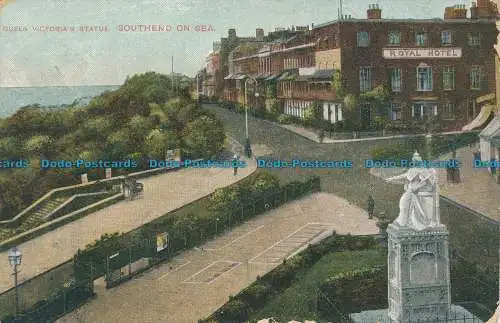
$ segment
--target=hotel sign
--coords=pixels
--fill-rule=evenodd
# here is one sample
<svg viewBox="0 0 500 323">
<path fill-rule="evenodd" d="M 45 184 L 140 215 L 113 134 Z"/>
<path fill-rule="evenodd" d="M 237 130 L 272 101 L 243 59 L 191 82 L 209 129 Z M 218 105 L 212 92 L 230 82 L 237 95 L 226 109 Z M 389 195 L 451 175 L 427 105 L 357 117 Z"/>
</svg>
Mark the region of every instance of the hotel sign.
<svg viewBox="0 0 500 323">
<path fill-rule="evenodd" d="M 386 59 L 416 59 L 439 58 L 462 58 L 462 52 L 461 48 L 451 48 L 445 47 L 447 48 L 383 48 L 383 57 Z"/>
</svg>

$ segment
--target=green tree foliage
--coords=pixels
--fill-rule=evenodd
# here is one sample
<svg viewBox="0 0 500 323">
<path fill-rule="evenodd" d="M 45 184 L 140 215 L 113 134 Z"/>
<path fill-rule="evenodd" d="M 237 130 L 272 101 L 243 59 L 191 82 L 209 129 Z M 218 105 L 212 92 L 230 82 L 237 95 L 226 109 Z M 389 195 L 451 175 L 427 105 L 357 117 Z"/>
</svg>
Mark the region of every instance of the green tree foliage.
<svg viewBox="0 0 500 323">
<path fill-rule="evenodd" d="M 222 125 L 219 120 L 207 116 L 203 116 L 198 119 L 190 122 L 186 125 L 184 141 L 186 150 L 194 156 L 199 156 L 202 158 L 213 158 L 222 150 L 225 137 L 225 134 Z"/>
<path fill-rule="evenodd" d="M 264 196 L 265 194 L 270 195 L 278 190 L 280 186 L 278 177 L 272 173 L 266 172 L 262 172 L 257 175 L 252 181 L 250 185 L 250 194 L 254 196 Z"/>
<path fill-rule="evenodd" d="M 320 121 L 322 120 L 321 109 L 321 107 L 318 102 L 314 101 L 306 110 L 304 114 L 304 120 L 306 124 L 313 126 L 318 126 Z"/>
<path fill-rule="evenodd" d="M 23 154 L 21 148 L 21 143 L 19 139 L 13 136 L 9 137 L 5 137 L 1 139 L 0 140 L 0 158 L 5 159 L 14 158 L 18 158 L 22 156 Z"/>
<path fill-rule="evenodd" d="M 36 155 L 38 156 L 50 154 L 50 150 L 53 143 L 53 139 L 48 136 L 44 135 L 35 135 L 27 140 L 24 144 L 23 151 L 28 155 Z"/>
<path fill-rule="evenodd" d="M 210 196 L 210 200 L 209 207 L 212 211 L 218 212 L 229 211 L 231 210 L 240 204 L 241 192 L 240 190 L 235 188 L 229 187 L 220 188 L 215 190 L 213 194 Z"/>
<path fill-rule="evenodd" d="M 85 120 L 82 125 L 82 129 L 84 137 L 83 139 L 84 141 L 93 140 L 104 140 L 111 133 L 113 129 L 111 120 L 102 116 L 96 117 L 91 119 Z"/>
<path fill-rule="evenodd" d="M 23 108 L 10 117 L 0 121 L 0 159 L 24 159 L 30 161 L 36 168 L 41 158 L 57 160 L 96 159 L 119 160 L 129 158 L 138 160 L 144 169 L 147 164 L 141 163 L 145 157 L 153 156 L 159 158 L 164 158 L 166 149 L 185 148 L 192 153 L 193 158 L 212 156 L 222 148 L 224 133 L 222 126 L 211 113 L 206 111 L 192 100 L 189 93 L 184 93 L 182 87 L 190 87 L 192 82 L 189 78 L 177 79 L 178 86 L 172 90 L 171 77 L 152 72 L 130 76 L 118 90 L 106 92 L 92 99 L 86 107 L 72 107 L 61 109 L 50 109 L 35 105 Z M 20 180 L 11 182 L 9 170 L 8 184 L 0 191 L 0 200 L 3 206 L 2 217 L 12 217 L 51 189 L 61 186 L 76 184 L 79 180 L 78 176 L 82 170 L 72 169 L 42 170 L 33 174 L 27 169 L 18 169 L 14 174 Z M 32 177 L 44 179 L 34 181 L 26 179 Z M 94 173 L 100 178 L 105 175 Z"/>
<path fill-rule="evenodd" d="M 149 157 L 159 159 L 164 159 L 167 149 L 176 149 L 180 146 L 180 142 L 177 136 L 171 132 L 158 129 L 153 129 L 147 136 L 145 141 L 145 145 L 146 153 Z"/>
</svg>

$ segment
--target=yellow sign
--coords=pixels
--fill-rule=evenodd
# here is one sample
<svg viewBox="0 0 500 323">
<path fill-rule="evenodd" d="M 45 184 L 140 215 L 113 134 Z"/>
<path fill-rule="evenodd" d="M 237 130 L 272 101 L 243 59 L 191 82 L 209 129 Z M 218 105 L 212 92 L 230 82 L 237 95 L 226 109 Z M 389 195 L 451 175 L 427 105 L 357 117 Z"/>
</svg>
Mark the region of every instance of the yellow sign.
<svg viewBox="0 0 500 323">
<path fill-rule="evenodd" d="M 13 2 L 16 0 L 0 0 L 0 15 L 4 6 L 5 7 L 8 4 Z"/>
<path fill-rule="evenodd" d="M 161 251 L 167 248 L 168 246 L 168 234 L 166 233 L 158 233 L 156 237 L 156 241 L 157 249 L 156 247 L 157 252 Z"/>
</svg>

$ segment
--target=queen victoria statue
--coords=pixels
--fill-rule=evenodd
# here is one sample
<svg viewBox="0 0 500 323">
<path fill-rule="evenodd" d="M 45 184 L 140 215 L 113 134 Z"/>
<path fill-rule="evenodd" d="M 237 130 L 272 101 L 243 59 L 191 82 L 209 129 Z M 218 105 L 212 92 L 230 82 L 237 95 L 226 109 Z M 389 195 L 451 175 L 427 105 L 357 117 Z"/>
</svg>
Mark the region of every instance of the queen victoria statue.
<svg viewBox="0 0 500 323">
<path fill-rule="evenodd" d="M 436 169 L 424 168 L 424 165 L 417 165 L 423 161 L 418 152 L 415 152 L 412 159 L 414 165 L 408 171 L 403 174 L 389 178 L 387 181 L 396 181 L 405 180 L 404 191 L 399 203 L 399 215 L 393 223 L 403 228 L 407 228 L 419 231 L 428 228 L 441 226 L 439 212 L 439 197 L 437 189 L 437 183 L 438 179 Z"/>
</svg>

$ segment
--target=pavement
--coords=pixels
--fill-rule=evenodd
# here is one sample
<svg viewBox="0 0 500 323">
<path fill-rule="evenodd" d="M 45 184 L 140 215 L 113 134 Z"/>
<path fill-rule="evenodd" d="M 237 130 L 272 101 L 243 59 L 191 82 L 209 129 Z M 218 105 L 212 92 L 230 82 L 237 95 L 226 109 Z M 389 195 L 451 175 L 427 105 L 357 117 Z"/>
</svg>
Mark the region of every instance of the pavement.
<svg viewBox="0 0 500 323">
<path fill-rule="evenodd" d="M 486 168 L 475 168 L 473 164 L 473 152 L 477 150 L 477 147 L 465 147 L 457 150 L 457 158 L 460 162 L 461 166 L 460 170 L 461 182 L 457 184 L 446 182 L 446 169 L 439 169 L 439 184 L 440 194 L 458 203 L 466 206 L 495 220 L 500 222 L 500 186 L 491 175 Z M 439 158 L 443 160 L 452 159 L 451 153 Z"/>
<path fill-rule="evenodd" d="M 335 139 L 329 138 L 326 134 L 322 142 L 323 144 L 330 143 L 344 143 L 366 141 L 375 141 L 393 139 L 397 139 L 408 138 L 418 136 L 426 136 L 426 134 L 420 134 L 398 135 L 391 135 L 376 137 L 370 137 L 347 139 Z M 320 143 L 316 130 L 295 125 L 283 124 L 278 123 L 265 120 L 265 122 L 269 122 L 283 128 L 293 132 L 308 139 L 317 143 Z M 452 134 L 456 134 L 463 133 L 460 131 L 454 131 L 450 132 L 437 133 L 443 135 Z"/>
<path fill-rule="evenodd" d="M 475 146 L 471 147 L 468 146 L 457 150 L 456 154 L 456 158 L 461 163 L 460 172 L 461 182 L 456 184 L 454 183 L 448 183 L 446 169 L 442 168 L 437 169 L 439 177 L 439 194 L 459 204 L 463 205 L 492 219 L 500 222 L 500 186 L 489 173 L 487 168 L 475 168 L 473 164 L 473 152 L 479 149 Z M 371 170 L 371 174 L 385 179 L 403 173 L 406 169 L 398 168 L 375 168 Z M 439 159 L 444 160 L 452 159 L 452 153 L 442 155 Z"/>
<path fill-rule="evenodd" d="M 187 168 L 138 180 L 144 184 L 144 197 L 140 199 L 119 202 L 26 242 L 18 246 L 23 255 L 21 269 L 19 275 L 20 282 L 35 276 L 72 258 L 78 249 L 83 249 L 88 244 L 98 239 L 105 233 L 122 232 L 128 232 L 163 215 L 168 212 L 212 193 L 215 189 L 227 186 L 253 173 L 256 169 L 256 161 L 246 159 L 248 167 L 239 169 L 238 175 L 234 177 L 232 168 L 214 168 L 204 169 Z M 7 262 L 7 252 L 1 252 L 0 259 L 5 262 L 0 268 L 0 293 L 13 287 L 12 271 Z"/>
<path fill-rule="evenodd" d="M 289 203 L 277 209 L 272 210 L 195 249 L 190 250 L 178 256 L 171 261 L 115 288 L 107 290 L 101 283 L 95 287 L 97 298 L 55 322 L 61 323 L 80 322 L 98 323 L 105 322 L 157 322 L 174 323 L 195 322 L 206 317 L 226 302 L 230 295 L 234 295 L 264 274 L 279 265 L 283 260 L 318 237 L 334 230 L 340 234 L 366 235 L 379 233 L 374 220 L 369 220 L 365 211 L 332 194 L 324 193 L 317 193 Z"/>
</svg>

